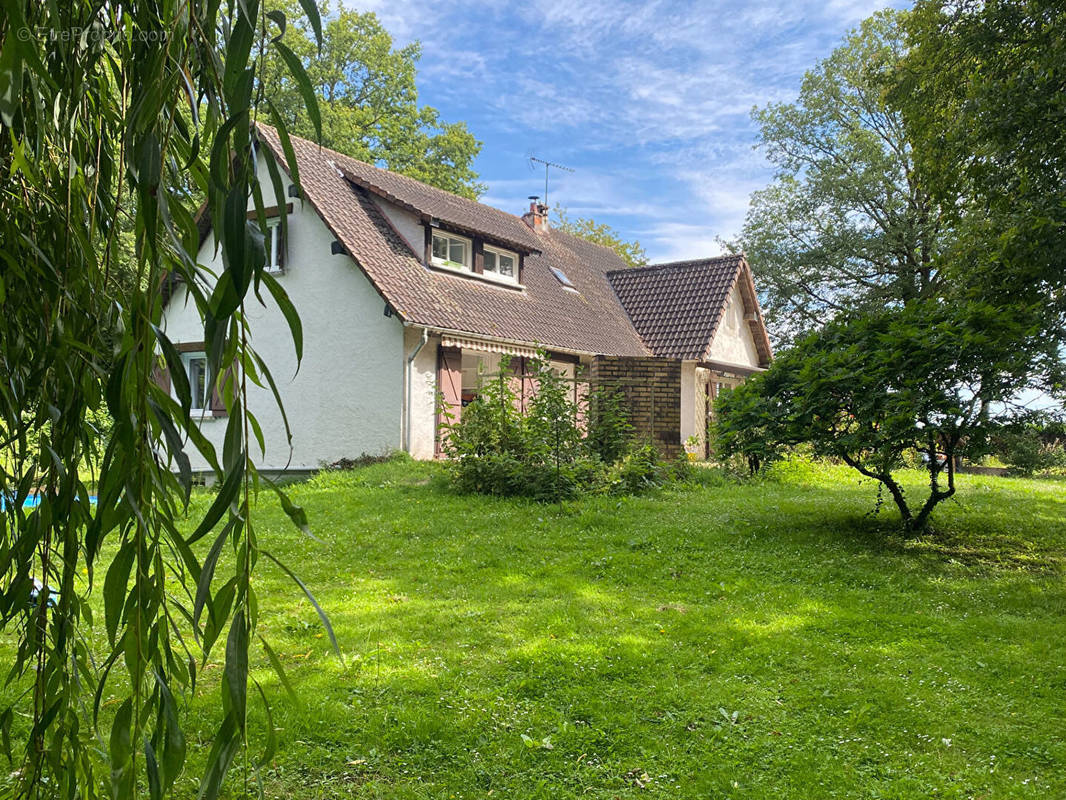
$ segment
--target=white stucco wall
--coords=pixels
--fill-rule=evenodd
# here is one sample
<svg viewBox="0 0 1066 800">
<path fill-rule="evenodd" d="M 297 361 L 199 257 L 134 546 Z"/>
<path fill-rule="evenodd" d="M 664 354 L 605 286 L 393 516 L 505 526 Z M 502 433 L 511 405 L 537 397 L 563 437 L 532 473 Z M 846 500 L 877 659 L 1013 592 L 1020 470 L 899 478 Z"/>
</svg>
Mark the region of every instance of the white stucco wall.
<svg viewBox="0 0 1066 800">
<path fill-rule="evenodd" d="M 681 442 L 687 451 L 694 452 L 688 444 L 688 438 L 696 434 L 698 429 L 695 414 L 696 408 L 695 387 L 696 361 L 683 361 L 681 367 L 681 394 L 680 403 L 681 407 L 680 436 Z"/>
<path fill-rule="evenodd" d="M 282 418 L 270 391 L 249 384 L 249 406 L 262 427 L 266 444 L 265 456 L 253 447 L 257 462 L 265 469 L 313 469 L 337 460 L 401 449 L 404 337 L 403 326 L 396 317 L 384 317 L 384 301 L 350 257 L 330 254 L 332 235 L 308 203 L 289 198 L 294 207 L 288 221 L 288 240 L 285 272 L 278 278 L 301 317 L 304 337 L 304 358 L 296 377 L 293 342 L 284 318 L 264 289 L 265 307 L 250 294 L 248 310 L 252 342 L 271 370 L 283 400 L 293 434 L 291 460 Z M 165 309 L 163 324 L 167 334 L 175 343 L 203 341 L 202 324 L 183 287 L 179 287 Z M 220 451 L 227 418 L 206 419 L 200 424 L 204 433 Z M 215 241 L 210 235 L 199 255 L 199 262 L 221 273 L 221 256 L 214 253 Z M 272 185 L 262 155 L 259 172 L 263 187 Z M 192 453 L 194 468 L 205 469 L 207 463 Z M 273 192 L 266 188 L 266 204 L 273 205 Z"/>
<path fill-rule="evenodd" d="M 711 344 L 709 360 L 746 367 L 759 367 L 759 356 L 750 327 L 744 319 L 744 305 L 739 288 L 734 287 L 727 302 L 719 327 Z"/>
<path fill-rule="evenodd" d="M 420 219 L 413 213 L 373 195 L 372 200 L 376 204 L 399 234 L 407 243 L 415 256 L 420 259 L 424 257 L 425 243 L 425 229 Z"/>
<path fill-rule="evenodd" d="M 436 397 L 437 363 L 440 340 L 439 336 L 430 336 L 410 365 L 410 389 L 411 409 L 409 421 L 410 429 L 410 456 L 419 459 L 430 459 L 434 458 L 436 425 Z M 422 339 L 422 328 L 411 327 L 406 330 L 404 344 L 404 365 L 417 348 Z"/>
<path fill-rule="evenodd" d="M 681 440 L 687 452 L 694 453 L 701 458 L 706 455 L 708 382 L 711 375 L 711 370 L 699 366 L 693 361 L 682 362 L 681 385 Z M 689 437 L 695 437 L 694 443 L 689 443 Z"/>
</svg>

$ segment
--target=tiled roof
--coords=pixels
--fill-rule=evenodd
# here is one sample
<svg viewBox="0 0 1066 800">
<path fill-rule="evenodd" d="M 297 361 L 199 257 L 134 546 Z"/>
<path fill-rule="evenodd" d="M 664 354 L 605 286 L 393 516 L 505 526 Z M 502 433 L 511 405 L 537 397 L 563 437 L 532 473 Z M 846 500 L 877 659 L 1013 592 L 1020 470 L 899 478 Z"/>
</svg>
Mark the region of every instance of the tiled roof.
<svg viewBox="0 0 1066 800">
<path fill-rule="evenodd" d="M 537 235 L 518 217 L 503 211 L 428 185 L 412 178 L 345 157 L 338 166 L 349 180 L 371 193 L 416 213 L 427 220 L 435 218 L 460 231 L 496 239 L 500 243 L 527 252 L 539 250 L 540 246 Z"/>
<path fill-rule="evenodd" d="M 660 264 L 641 268 L 609 271 L 608 278 L 634 326 L 647 346 L 656 356 L 700 360 L 705 358 L 731 291 L 747 266 L 742 255 L 729 255 L 716 258 Z M 763 356 L 768 361 L 768 352 Z"/>
<path fill-rule="evenodd" d="M 294 136 L 292 141 L 299 167 L 304 199 L 309 202 L 387 302 L 407 321 L 438 329 L 463 332 L 517 342 L 533 343 L 554 349 L 612 355 L 649 355 L 649 351 L 631 325 L 608 281 L 606 273 L 626 266 L 614 252 L 552 229 L 536 234 L 518 217 L 372 167 Z M 375 175 L 379 184 L 386 175 L 392 182 L 387 190 L 406 205 L 456 226 L 479 225 L 473 230 L 511 242 L 525 236 L 526 250 L 537 250 L 524 257 L 522 291 L 428 268 L 388 223 L 374 196 L 386 196 L 350 178 L 354 175 Z M 259 125 L 259 136 L 283 166 L 285 161 L 275 130 Z M 578 291 L 567 290 L 551 272 L 550 266 L 564 270 Z"/>
</svg>

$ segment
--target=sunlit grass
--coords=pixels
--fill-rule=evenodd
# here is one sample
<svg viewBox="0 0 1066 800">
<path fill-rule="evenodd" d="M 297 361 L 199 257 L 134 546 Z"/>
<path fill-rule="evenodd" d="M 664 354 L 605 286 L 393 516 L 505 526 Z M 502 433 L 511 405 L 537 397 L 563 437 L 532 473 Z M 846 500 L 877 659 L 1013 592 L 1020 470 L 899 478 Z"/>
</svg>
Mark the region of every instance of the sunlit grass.
<svg viewBox="0 0 1066 800">
<path fill-rule="evenodd" d="M 256 581 L 262 610 L 260 630 L 279 653 L 302 700 L 290 703 L 265 659 L 253 671 L 272 699 L 280 750 L 261 778 L 267 797 L 461 798 L 672 797 L 791 798 L 1066 797 L 1066 585 L 1066 482 L 962 476 L 958 500 L 937 511 L 937 533 L 910 542 L 898 536 L 892 510 L 870 519 L 875 491 L 846 470 L 795 465 L 780 468 L 772 480 L 675 489 L 635 498 L 596 498 L 556 505 L 453 495 L 439 478 L 436 465 L 391 463 L 323 477 L 292 487 L 322 545 L 292 530 L 272 500 L 263 496 L 257 511 L 259 540 L 301 574 L 331 616 L 344 656 L 336 659 L 309 603 L 280 572 L 262 563 Z M 213 727 L 219 723 L 219 663 L 213 663 L 189 703 L 190 765 L 179 787 L 191 797 Z M 253 734 L 261 737 L 265 716 L 256 711 Z M 915 472 L 906 479 L 916 493 L 923 479 Z"/>
</svg>

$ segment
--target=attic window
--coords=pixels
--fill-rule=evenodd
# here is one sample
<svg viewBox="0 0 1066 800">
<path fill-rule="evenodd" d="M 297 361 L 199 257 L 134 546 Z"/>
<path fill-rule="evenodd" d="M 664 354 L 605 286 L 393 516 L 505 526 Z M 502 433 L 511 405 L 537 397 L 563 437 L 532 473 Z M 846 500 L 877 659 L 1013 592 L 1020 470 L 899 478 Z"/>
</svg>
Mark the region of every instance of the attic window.
<svg viewBox="0 0 1066 800">
<path fill-rule="evenodd" d="M 512 252 L 485 245 L 483 256 L 483 270 L 486 275 L 513 282 L 517 280 L 516 270 L 517 256 Z"/>
<path fill-rule="evenodd" d="M 434 231 L 432 238 L 432 260 L 435 265 L 444 266 L 465 270 L 470 270 L 471 242 L 467 239 L 450 234 Z"/>
<path fill-rule="evenodd" d="M 550 269 L 553 274 L 564 287 L 575 290 L 576 292 L 576 288 L 565 272 L 558 268 L 554 267 L 550 267 Z"/>
</svg>

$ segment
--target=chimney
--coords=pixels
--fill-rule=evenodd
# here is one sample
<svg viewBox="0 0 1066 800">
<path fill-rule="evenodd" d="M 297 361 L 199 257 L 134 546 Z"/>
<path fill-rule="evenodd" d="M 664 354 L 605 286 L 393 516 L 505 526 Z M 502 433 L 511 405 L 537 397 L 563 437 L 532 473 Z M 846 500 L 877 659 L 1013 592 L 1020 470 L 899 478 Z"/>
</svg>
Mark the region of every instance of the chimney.
<svg viewBox="0 0 1066 800">
<path fill-rule="evenodd" d="M 538 233 L 546 231 L 549 227 L 548 214 L 548 206 L 539 202 L 539 196 L 530 196 L 530 207 L 528 212 L 522 216 L 523 221 L 533 230 Z"/>
</svg>

